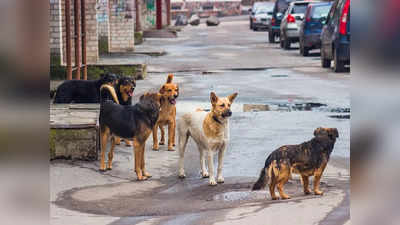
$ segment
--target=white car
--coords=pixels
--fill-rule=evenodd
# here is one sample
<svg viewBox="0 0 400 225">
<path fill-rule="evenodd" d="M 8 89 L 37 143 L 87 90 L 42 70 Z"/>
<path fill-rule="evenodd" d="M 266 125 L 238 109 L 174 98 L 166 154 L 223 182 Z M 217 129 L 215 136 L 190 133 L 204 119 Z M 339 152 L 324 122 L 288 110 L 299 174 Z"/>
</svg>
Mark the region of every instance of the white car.
<svg viewBox="0 0 400 225">
<path fill-rule="evenodd" d="M 272 17 L 272 13 L 274 5 L 274 3 L 272 2 L 255 2 L 253 6 L 250 11 L 250 18 L 249 16 L 250 22 L 250 29 L 255 30 L 257 30 L 261 28 L 264 29 L 268 28 L 269 21 L 270 21 Z"/>
<path fill-rule="evenodd" d="M 291 43 L 299 42 L 299 36 L 300 26 L 304 18 L 308 5 L 316 2 L 310 1 L 294 1 L 296 2 L 291 2 L 282 19 L 280 27 L 280 43 L 282 48 L 286 49 L 290 49 Z"/>
</svg>

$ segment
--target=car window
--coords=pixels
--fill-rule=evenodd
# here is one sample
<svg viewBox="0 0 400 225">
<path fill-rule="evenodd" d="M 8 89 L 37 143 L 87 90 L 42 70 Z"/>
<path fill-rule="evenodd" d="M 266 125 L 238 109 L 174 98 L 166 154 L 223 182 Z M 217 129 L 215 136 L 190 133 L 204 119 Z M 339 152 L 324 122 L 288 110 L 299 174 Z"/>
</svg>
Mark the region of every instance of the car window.
<svg viewBox="0 0 400 225">
<path fill-rule="evenodd" d="M 305 13 L 307 9 L 308 4 L 295 4 L 292 9 L 291 12 L 291 14 L 305 14 Z"/>
<path fill-rule="evenodd" d="M 327 24 L 331 24 L 332 23 L 332 19 L 337 5 L 339 1 L 340 0 L 336 0 L 333 4 L 330 10 L 328 16 L 326 24 L 327 22 Z"/>
<path fill-rule="evenodd" d="M 314 6 L 313 9 L 311 16 L 312 19 L 317 20 L 318 20 L 323 17 L 327 17 L 328 14 L 330 10 L 330 7 L 332 6 L 328 5 L 323 5 L 325 6 Z"/>
<path fill-rule="evenodd" d="M 276 12 L 279 12 L 284 13 L 287 9 L 289 5 L 289 3 L 292 1 L 282 0 L 278 0 L 276 3 Z"/>
</svg>

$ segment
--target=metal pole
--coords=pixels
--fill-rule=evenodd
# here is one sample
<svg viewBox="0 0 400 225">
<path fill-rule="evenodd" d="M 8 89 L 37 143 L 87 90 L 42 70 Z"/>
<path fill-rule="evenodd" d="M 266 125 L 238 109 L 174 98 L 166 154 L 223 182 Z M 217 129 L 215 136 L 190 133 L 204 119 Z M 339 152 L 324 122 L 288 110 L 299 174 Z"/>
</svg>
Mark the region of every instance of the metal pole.
<svg viewBox="0 0 400 225">
<path fill-rule="evenodd" d="M 171 22 L 171 2 L 170 0 L 166 0 L 166 4 L 167 16 L 167 25 L 169 26 Z"/>
<path fill-rule="evenodd" d="M 66 32 L 66 53 L 67 71 L 66 78 L 67 80 L 71 80 L 72 78 L 72 71 L 71 52 L 71 27 L 70 8 L 70 0 L 65 0 L 65 14 Z"/>
<path fill-rule="evenodd" d="M 141 0 L 135 0 L 136 17 L 136 24 L 135 28 L 136 32 L 140 32 L 142 30 L 141 25 L 141 21 L 140 17 L 141 18 L 140 14 L 141 10 L 140 7 L 140 3 L 139 1 Z"/>
<path fill-rule="evenodd" d="M 86 39 L 87 41 L 86 34 L 86 6 L 85 1 L 87 0 L 81 0 L 81 16 L 82 36 L 82 54 L 83 72 L 83 79 L 86 80 L 87 80 L 87 67 L 86 50 Z"/>
<path fill-rule="evenodd" d="M 156 28 L 158 29 L 162 29 L 162 0 L 156 0 Z"/>
<path fill-rule="evenodd" d="M 75 79 L 79 80 L 80 78 L 80 70 L 81 64 L 80 53 L 81 49 L 80 42 L 80 9 L 81 5 L 80 4 L 80 0 L 75 0 L 74 9 L 75 37 L 75 64 L 76 68 Z"/>
</svg>

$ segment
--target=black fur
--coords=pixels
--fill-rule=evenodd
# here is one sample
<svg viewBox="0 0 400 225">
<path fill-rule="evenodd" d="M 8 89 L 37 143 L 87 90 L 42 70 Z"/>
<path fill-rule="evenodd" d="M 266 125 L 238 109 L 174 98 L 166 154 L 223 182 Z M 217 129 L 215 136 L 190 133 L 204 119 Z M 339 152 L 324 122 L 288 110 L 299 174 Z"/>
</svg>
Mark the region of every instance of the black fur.
<svg viewBox="0 0 400 225">
<path fill-rule="evenodd" d="M 280 168 L 280 164 L 284 163 L 291 167 L 296 164 L 295 168 L 300 172 L 315 169 L 320 167 L 323 162 L 328 162 L 335 143 L 338 136 L 338 131 L 335 129 L 330 133 L 323 131 L 325 133 L 318 133 L 314 132 L 315 137 L 308 141 L 298 145 L 286 145 L 279 148 L 273 151 L 266 159 L 264 168 L 262 170 L 259 178 L 251 190 L 259 190 L 265 186 L 267 181 L 265 170 L 269 168 L 270 164 L 276 159 L 278 169 Z"/>
<path fill-rule="evenodd" d="M 101 85 L 108 83 L 114 83 L 117 78 L 118 77 L 114 74 L 109 73 L 104 75 L 98 80 L 68 80 L 63 82 L 57 89 L 53 103 L 56 104 L 81 103 L 100 103 L 100 89 Z"/>
<path fill-rule="evenodd" d="M 123 138 L 131 138 L 138 135 L 138 132 L 140 132 L 140 125 L 143 124 L 149 128 L 152 129 L 156 122 L 158 118 L 160 105 L 156 102 L 149 96 L 141 96 L 140 101 L 136 104 L 132 106 L 128 105 L 129 106 L 119 105 L 110 101 L 106 101 L 101 104 L 99 120 L 101 129 L 104 129 L 106 125 L 111 131 L 111 133 Z"/>
</svg>

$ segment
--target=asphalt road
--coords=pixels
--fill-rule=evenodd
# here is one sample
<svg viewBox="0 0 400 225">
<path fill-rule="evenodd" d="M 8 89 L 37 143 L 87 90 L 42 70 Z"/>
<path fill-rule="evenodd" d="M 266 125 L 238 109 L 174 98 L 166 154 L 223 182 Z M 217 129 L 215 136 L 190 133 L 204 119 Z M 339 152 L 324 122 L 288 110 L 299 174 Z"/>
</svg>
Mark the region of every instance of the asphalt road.
<svg viewBox="0 0 400 225">
<path fill-rule="evenodd" d="M 145 45 L 154 48 L 164 48 L 168 55 L 157 57 L 131 55 L 114 59 L 148 63 L 150 73 L 145 80 L 138 81 L 134 101 L 143 93 L 150 90 L 158 90 L 166 78 L 167 72 L 174 72 L 174 81 L 181 86 L 177 106 L 178 117 L 199 107 L 210 108 L 209 93 L 214 90 L 220 97 L 236 92 L 240 93 L 233 106 L 233 114 L 230 127 L 231 137 L 224 163 L 225 183 L 216 187 L 207 186 L 207 179 L 200 179 L 198 152 L 193 142 L 189 142 L 185 161 L 186 179 L 182 181 L 177 178 L 177 152 L 167 152 L 163 145 L 158 153 L 151 150 L 151 137 L 146 146 L 146 161 L 153 179 L 143 182 L 137 182 L 133 170 L 132 149 L 121 145 L 115 152 L 113 170 L 103 174 L 97 172 L 98 162 L 74 162 L 57 160 L 52 162 L 50 167 L 51 195 L 51 224 L 111 224 L 115 225 L 134 224 L 323 224 L 343 224 L 349 221 L 349 186 L 350 120 L 339 118 L 350 113 L 350 74 L 335 74 L 330 70 L 321 68 L 317 50 L 309 57 L 300 57 L 297 47 L 289 51 L 280 50 L 279 45 L 267 44 L 267 32 L 254 32 L 249 30 L 247 17 L 226 19 L 217 27 L 207 27 L 203 24 L 197 27 L 186 26 L 176 39 L 147 39 Z M 338 128 L 340 136 L 335 146 L 330 163 L 323 177 L 321 186 L 325 193 L 322 197 L 302 196 L 301 185 L 297 176 L 285 187 L 293 199 L 283 201 L 271 201 L 266 191 L 250 192 L 250 187 L 257 177 L 268 154 L 279 146 L 286 144 L 297 144 L 312 138 L 313 130 L 320 126 Z M 270 111 L 248 111 L 243 109 L 253 105 L 268 105 Z M 306 104 L 314 106 L 311 110 L 301 110 Z"/>
</svg>

